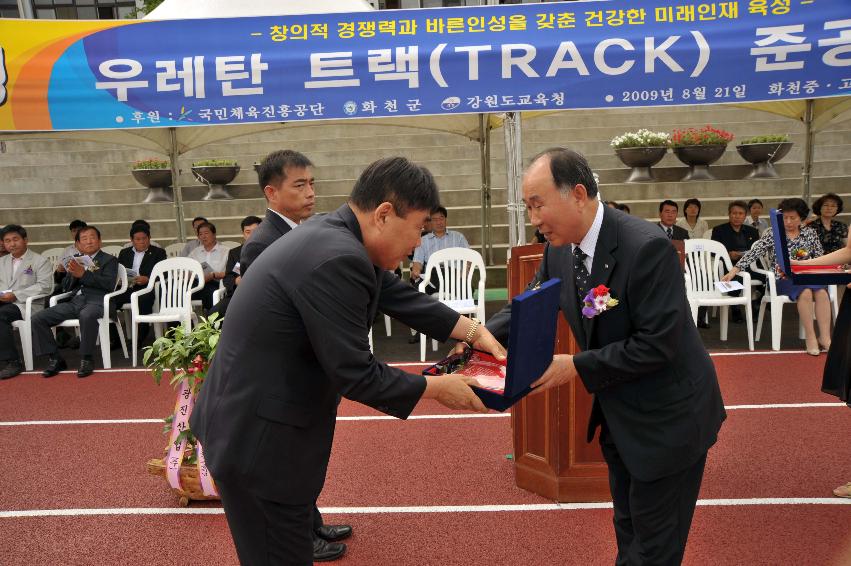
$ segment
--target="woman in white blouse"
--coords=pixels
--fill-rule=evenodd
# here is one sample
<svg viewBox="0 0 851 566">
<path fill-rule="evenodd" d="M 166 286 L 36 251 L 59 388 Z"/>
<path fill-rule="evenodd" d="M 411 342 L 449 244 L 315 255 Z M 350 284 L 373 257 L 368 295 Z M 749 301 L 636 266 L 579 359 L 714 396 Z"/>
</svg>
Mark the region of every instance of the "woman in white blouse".
<svg viewBox="0 0 851 566">
<path fill-rule="evenodd" d="M 701 211 L 701 202 L 696 198 L 689 198 L 685 203 L 683 208 L 684 216 L 677 221 L 676 225 L 688 231 L 689 239 L 696 239 L 703 238 L 705 233 L 709 230 L 707 222 L 699 218 Z"/>
</svg>

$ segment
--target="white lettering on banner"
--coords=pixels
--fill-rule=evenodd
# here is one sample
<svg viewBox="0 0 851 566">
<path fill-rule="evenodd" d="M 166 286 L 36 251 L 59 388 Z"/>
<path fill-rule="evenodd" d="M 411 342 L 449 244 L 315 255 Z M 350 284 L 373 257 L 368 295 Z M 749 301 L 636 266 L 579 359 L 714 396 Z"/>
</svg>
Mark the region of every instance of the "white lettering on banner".
<svg viewBox="0 0 851 566">
<path fill-rule="evenodd" d="M 689 77 L 694 78 L 699 76 L 709 63 L 711 50 L 709 45 L 702 33 L 698 31 L 690 31 L 699 49 L 699 58 L 694 70 Z"/>
<path fill-rule="evenodd" d="M 113 59 L 102 62 L 98 67 L 99 72 L 108 79 L 119 80 L 119 82 L 105 82 L 100 81 L 96 82 L 95 87 L 101 90 L 116 89 L 116 96 L 118 101 L 127 102 L 128 90 L 132 88 L 143 88 L 148 86 L 149 82 L 145 80 L 127 81 L 121 79 L 130 79 L 139 76 L 142 72 L 142 64 L 136 60 L 128 59 Z M 127 70 L 120 70 L 121 67 L 127 67 Z"/>
<path fill-rule="evenodd" d="M 512 67 L 516 67 L 525 74 L 526 77 L 535 78 L 539 76 L 535 70 L 531 67 L 530 63 L 535 57 L 537 52 L 535 46 L 528 44 L 504 44 L 501 46 L 502 60 L 502 78 L 508 79 L 512 78 Z M 512 54 L 514 50 L 522 51 L 524 54 L 516 56 Z"/>
<path fill-rule="evenodd" d="M 479 61 L 478 57 L 479 53 L 493 50 L 491 45 L 480 45 L 476 46 L 465 46 L 455 47 L 454 50 L 457 53 L 468 53 L 468 79 L 472 81 L 479 80 Z"/>
<path fill-rule="evenodd" d="M 334 79 L 332 80 L 320 80 L 308 81 L 304 83 L 305 88 L 329 88 L 356 87 L 360 86 L 360 80 L 356 78 L 342 79 L 338 77 L 354 77 L 354 72 L 352 60 L 352 51 L 347 52 L 313 53 L 310 56 L 311 72 L 311 78 L 320 79 Z"/>
<path fill-rule="evenodd" d="M 750 54 L 757 56 L 755 72 L 804 69 L 804 61 L 789 61 L 788 56 L 793 53 L 809 52 L 813 46 L 809 43 L 804 43 L 805 37 L 793 35 L 804 31 L 804 24 L 761 28 L 756 29 L 756 36 L 767 36 L 753 43 L 759 47 L 750 48 Z M 774 61 L 769 61 L 769 56 L 773 57 Z M 776 45 L 784 42 L 788 45 Z"/>
<path fill-rule="evenodd" d="M 409 88 L 419 88 L 418 46 L 409 46 L 407 47 L 397 47 L 393 49 L 377 49 L 368 51 L 368 70 L 375 75 L 375 81 L 402 80 L 407 80 Z"/>
<path fill-rule="evenodd" d="M 560 43 L 555 55 L 546 74 L 547 77 L 554 77 L 560 69 L 576 69 L 580 75 L 588 75 L 590 74 L 586 65 L 574 42 L 570 41 L 565 41 Z M 570 55 L 570 59 L 565 59 L 565 55 Z"/>
<path fill-rule="evenodd" d="M 157 73 L 157 92 L 176 91 L 180 89 L 180 84 L 170 84 L 169 81 L 179 79 L 183 82 L 183 92 L 185 97 L 205 98 L 205 92 L 203 56 L 183 57 L 182 62 L 182 70 L 177 72 L 176 61 L 156 61 L 156 69 L 163 69 Z"/>
<path fill-rule="evenodd" d="M 838 46 L 830 49 L 825 52 L 822 58 L 823 62 L 830 66 L 847 66 L 851 65 L 851 58 L 839 58 L 840 55 L 851 53 L 851 29 L 842 29 L 845 28 L 851 28 L 851 19 L 826 22 L 824 26 L 825 30 L 841 29 L 840 33 L 838 37 L 819 40 L 818 46 Z"/>
<path fill-rule="evenodd" d="M 655 61 L 658 59 L 674 72 L 683 72 L 683 68 L 665 51 L 673 45 L 681 36 L 675 35 L 667 37 L 659 46 L 655 46 L 655 37 L 650 36 L 645 38 L 645 73 L 655 73 Z"/>
<path fill-rule="evenodd" d="M 620 38 L 609 38 L 598 43 L 594 52 L 594 61 L 597 68 L 606 75 L 619 75 L 627 72 L 634 66 L 634 60 L 628 60 L 618 67 L 612 67 L 607 64 L 605 60 L 605 52 L 610 46 L 617 45 L 627 51 L 634 51 L 634 47 L 628 40 Z"/>
<path fill-rule="evenodd" d="M 445 43 L 440 43 L 435 47 L 430 56 L 429 65 L 430 73 L 438 85 L 443 88 L 449 87 L 443 76 L 440 67 L 440 57 L 447 44 Z"/>
<path fill-rule="evenodd" d="M 261 85 L 262 71 L 268 70 L 268 64 L 261 61 L 261 54 L 255 53 L 250 55 L 250 74 L 245 68 L 245 55 L 216 57 L 216 79 L 222 82 L 222 96 L 261 95 L 265 92 L 262 86 L 237 88 L 233 86 L 233 82 L 249 79 L 252 85 Z"/>
</svg>

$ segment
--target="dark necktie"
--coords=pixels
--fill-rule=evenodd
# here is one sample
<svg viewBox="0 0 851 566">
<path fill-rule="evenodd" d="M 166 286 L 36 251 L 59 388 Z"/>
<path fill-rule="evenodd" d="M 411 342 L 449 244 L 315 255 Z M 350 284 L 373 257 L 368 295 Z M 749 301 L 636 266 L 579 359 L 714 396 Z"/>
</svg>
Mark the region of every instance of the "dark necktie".
<svg viewBox="0 0 851 566">
<path fill-rule="evenodd" d="M 667 236 L 669 239 L 673 239 L 673 232 L 672 227 L 667 227 L 666 230 Z"/>
<path fill-rule="evenodd" d="M 589 274 L 585 265 L 586 254 L 577 246 L 573 249 L 574 263 L 574 273 L 577 293 L 579 302 L 583 302 L 588 290 L 588 286 Z"/>
</svg>

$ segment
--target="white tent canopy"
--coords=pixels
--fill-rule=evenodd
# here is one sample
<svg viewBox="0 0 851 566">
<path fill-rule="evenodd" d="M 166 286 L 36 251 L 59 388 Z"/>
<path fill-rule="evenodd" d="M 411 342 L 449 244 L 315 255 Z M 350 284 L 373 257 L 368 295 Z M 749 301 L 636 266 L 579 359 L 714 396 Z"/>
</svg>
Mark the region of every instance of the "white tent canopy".
<svg viewBox="0 0 851 566">
<path fill-rule="evenodd" d="M 236 2 L 232 0 L 166 0 L 143 18 L 154 20 L 245 17 L 302 14 L 335 13 L 372 11 L 373 7 L 364 0 L 256 0 L 249 2 Z"/>
</svg>

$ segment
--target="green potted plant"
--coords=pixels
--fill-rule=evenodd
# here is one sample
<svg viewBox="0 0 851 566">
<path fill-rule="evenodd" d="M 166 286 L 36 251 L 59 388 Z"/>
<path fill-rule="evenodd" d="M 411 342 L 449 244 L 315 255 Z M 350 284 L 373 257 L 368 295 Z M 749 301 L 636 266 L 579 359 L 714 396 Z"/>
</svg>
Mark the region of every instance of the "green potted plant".
<svg viewBox="0 0 851 566">
<path fill-rule="evenodd" d="M 732 133 L 708 125 L 700 128 L 675 129 L 671 136 L 673 151 L 680 161 L 689 166 L 689 171 L 682 181 L 701 180 L 716 180 L 709 171 L 709 165 L 715 162 L 723 155 L 727 145 L 734 137 Z"/>
<path fill-rule="evenodd" d="M 143 350 L 143 362 L 150 370 L 157 385 L 167 373 L 169 382 L 178 392 L 178 402 L 175 407 L 175 412 L 164 419 L 164 433 L 170 437 L 163 458 L 149 459 L 147 466 L 150 473 L 167 477 L 168 455 L 179 456 L 179 484 L 175 485 L 169 480 L 171 487 L 180 497 L 179 504 L 184 507 L 192 500 L 218 499 L 217 496 L 205 494 L 202 485 L 196 440 L 188 426 L 188 421 L 195 398 L 201 390 L 211 361 L 216 351 L 221 331 L 221 320 L 216 313 L 207 318 L 203 318 L 189 331 L 182 325 L 171 328 L 165 334 Z M 184 447 L 180 453 L 178 446 Z"/>
<path fill-rule="evenodd" d="M 147 159 L 135 161 L 132 166 L 131 172 L 135 180 L 149 189 L 148 195 L 143 202 L 147 203 L 156 202 L 172 202 L 173 198 L 171 192 L 172 178 L 172 174 L 169 161 L 156 158 L 147 158 Z"/>
<path fill-rule="evenodd" d="M 646 129 L 640 129 L 636 132 L 627 132 L 612 139 L 611 144 L 620 160 L 626 165 L 633 168 L 627 182 L 646 182 L 655 180 L 651 170 L 652 166 L 656 165 L 664 156 L 671 141 L 670 135 L 663 132 L 653 132 Z"/>
<path fill-rule="evenodd" d="M 198 181 L 207 185 L 209 189 L 203 200 L 226 199 L 231 199 L 233 198 L 226 189 L 226 185 L 234 179 L 240 170 L 240 168 L 236 161 L 225 159 L 210 159 L 193 162 L 192 167 L 193 174 Z"/>
<path fill-rule="evenodd" d="M 775 178 L 779 177 L 772 163 L 780 160 L 788 154 L 793 144 L 787 134 L 781 135 L 766 135 L 750 137 L 743 140 L 736 146 L 738 153 L 747 161 L 753 165 L 753 170 L 746 178 Z"/>
</svg>

